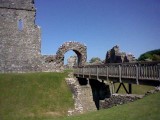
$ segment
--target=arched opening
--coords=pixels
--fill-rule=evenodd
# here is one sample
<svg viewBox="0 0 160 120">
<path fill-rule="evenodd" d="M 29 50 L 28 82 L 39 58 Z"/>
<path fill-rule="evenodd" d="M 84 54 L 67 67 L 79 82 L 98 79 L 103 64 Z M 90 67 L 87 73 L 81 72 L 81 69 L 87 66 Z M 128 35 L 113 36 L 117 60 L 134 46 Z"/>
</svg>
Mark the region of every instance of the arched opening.
<svg viewBox="0 0 160 120">
<path fill-rule="evenodd" d="M 82 54 L 75 50 L 73 50 L 77 55 L 77 66 L 80 66 L 82 62 Z"/>
<path fill-rule="evenodd" d="M 77 66 L 78 62 L 77 64 L 78 60 L 78 57 L 76 53 L 72 50 L 67 51 L 64 55 L 64 59 L 63 64 L 65 69 L 72 69 L 72 68 Z"/>
<path fill-rule="evenodd" d="M 21 31 L 23 30 L 23 23 L 22 19 L 19 19 L 18 22 L 18 30 Z"/>
<path fill-rule="evenodd" d="M 61 45 L 56 54 L 57 65 L 58 64 L 62 66 L 64 65 L 64 60 L 66 52 L 70 51 L 71 50 L 76 54 L 77 58 L 77 66 L 81 66 L 85 64 L 86 63 L 87 55 L 87 49 L 85 45 L 78 42 L 68 42 L 64 43 L 63 45 Z"/>
</svg>

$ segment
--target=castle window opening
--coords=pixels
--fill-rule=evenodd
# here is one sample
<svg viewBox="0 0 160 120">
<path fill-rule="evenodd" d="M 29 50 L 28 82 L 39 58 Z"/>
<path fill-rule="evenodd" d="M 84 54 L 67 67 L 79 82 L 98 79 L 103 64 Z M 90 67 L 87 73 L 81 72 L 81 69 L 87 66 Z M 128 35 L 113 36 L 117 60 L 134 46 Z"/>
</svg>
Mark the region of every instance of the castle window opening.
<svg viewBox="0 0 160 120">
<path fill-rule="evenodd" d="M 21 31 L 23 30 L 23 23 L 22 19 L 19 19 L 18 24 L 18 30 Z"/>
</svg>

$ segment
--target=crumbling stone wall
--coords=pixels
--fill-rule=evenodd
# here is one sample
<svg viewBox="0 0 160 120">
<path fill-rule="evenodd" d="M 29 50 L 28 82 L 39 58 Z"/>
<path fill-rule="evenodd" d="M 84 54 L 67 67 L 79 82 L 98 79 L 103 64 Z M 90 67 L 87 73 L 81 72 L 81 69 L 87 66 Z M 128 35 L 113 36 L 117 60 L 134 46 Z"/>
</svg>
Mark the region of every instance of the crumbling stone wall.
<svg viewBox="0 0 160 120">
<path fill-rule="evenodd" d="M 35 10 L 34 4 L 34 0 L 0 0 L 0 7 L 3 8 L 7 8 L 8 10 L 8 8 L 12 9 L 16 10 L 14 9 L 21 10 L 19 9 L 24 10 L 30 10 L 28 11 L 33 10 Z"/>
<path fill-rule="evenodd" d="M 72 50 L 77 54 L 77 59 L 78 65 L 84 65 L 86 61 L 87 57 L 87 50 L 86 46 L 78 42 L 73 42 L 69 41 L 71 42 L 65 42 L 65 43 L 61 45 L 56 54 L 57 55 L 43 55 L 41 58 L 41 63 L 42 63 L 41 67 L 42 71 L 49 72 L 59 72 L 63 70 L 64 70 L 64 56 L 67 51 Z"/>
<path fill-rule="evenodd" d="M 84 65 L 85 62 L 87 57 L 86 46 L 78 42 L 67 42 L 62 45 L 58 50 L 56 54 L 57 55 L 41 55 L 41 47 L 40 28 L 35 24 L 35 20 L 36 12 L 34 5 L 34 0 L 0 0 L 0 71 L 1 73 L 12 72 L 29 72 L 44 71 L 49 72 L 54 71 L 58 72 L 63 70 L 64 68 L 64 55 L 67 51 L 72 50 L 77 54 L 78 60 L 78 65 Z"/>
<path fill-rule="evenodd" d="M 131 54 L 127 54 L 124 52 L 120 52 L 119 46 L 115 45 L 117 46 L 114 46 L 111 50 L 107 51 L 106 55 L 105 64 L 108 63 L 120 63 L 127 62 L 131 62 L 135 61 L 135 57 Z"/>
<path fill-rule="evenodd" d="M 130 94 L 124 95 L 118 94 L 114 94 L 109 98 L 104 99 L 106 100 L 100 101 L 100 109 L 104 109 L 111 108 L 111 107 L 120 105 L 135 101 L 136 100 L 143 98 L 143 95 L 136 95 Z"/>
<path fill-rule="evenodd" d="M 67 59 L 67 63 L 65 67 L 69 69 L 71 69 L 76 66 L 77 66 L 77 56 L 71 56 Z"/>
<path fill-rule="evenodd" d="M 80 66 L 84 65 L 86 63 L 87 55 L 87 47 L 85 45 L 78 42 L 74 42 L 70 41 L 71 42 L 66 42 L 62 45 L 61 45 L 56 54 L 56 63 L 60 65 L 61 66 L 63 66 L 64 62 L 64 55 L 67 51 L 72 50 L 77 54 L 78 59 L 77 63 L 78 61 L 77 65 Z"/>
<path fill-rule="evenodd" d="M 41 41 L 40 36 L 40 28 L 36 25 L 35 24 L 35 16 L 36 12 L 34 6 L 34 1 L 32 0 L 0 0 L 0 72 L 24 72 L 39 71 L 41 70 L 40 65 L 40 46 L 41 48 L 40 41 Z"/>
<path fill-rule="evenodd" d="M 44 72 L 59 72 L 63 70 L 63 66 L 62 68 L 57 64 L 56 63 L 56 55 L 42 55 L 41 58 L 41 70 Z"/>
<path fill-rule="evenodd" d="M 111 94 L 113 95 L 109 98 L 104 99 L 106 100 L 100 101 L 100 109 L 106 109 L 111 108 L 111 107 L 120 105 L 125 104 L 131 102 L 133 102 L 139 99 L 141 99 L 151 94 L 156 94 L 154 93 L 160 92 L 160 87 L 158 86 L 159 87 L 155 87 L 154 89 L 147 92 L 143 95 L 131 94 Z"/>
<path fill-rule="evenodd" d="M 75 115 L 83 113 L 90 111 L 94 111 L 97 110 L 96 106 L 93 100 L 93 97 L 91 87 L 88 83 L 85 85 L 80 84 L 77 79 L 78 78 L 74 78 L 73 75 L 73 73 L 70 73 L 68 78 L 65 79 L 73 94 L 73 98 L 75 103 L 74 105 L 74 109 L 72 109 L 68 110 L 68 116 Z"/>
</svg>

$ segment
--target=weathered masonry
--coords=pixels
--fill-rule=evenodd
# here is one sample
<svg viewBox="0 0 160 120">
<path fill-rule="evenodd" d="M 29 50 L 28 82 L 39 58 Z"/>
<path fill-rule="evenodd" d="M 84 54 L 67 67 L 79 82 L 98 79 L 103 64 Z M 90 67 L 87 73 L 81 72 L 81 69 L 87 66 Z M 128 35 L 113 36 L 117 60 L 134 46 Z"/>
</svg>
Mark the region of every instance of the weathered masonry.
<svg viewBox="0 0 160 120">
<path fill-rule="evenodd" d="M 0 0 L 0 51 L 0 72 L 10 72 L 14 71 L 21 72 L 36 71 L 40 71 L 40 66 L 39 68 L 40 60 L 40 46 L 41 48 L 40 41 L 40 28 L 36 25 L 35 24 L 35 17 L 36 11 L 34 7 L 34 3 L 33 0 Z"/>
<path fill-rule="evenodd" d="M 42 71 L 56 71 L 63 70 L 64 66 L 64 56 L 67 51 L 72 50 L 77 55 L 78 61 L 77 59 L 77 64 L 78 66 L 82 66 L 86 63 L 87 55 L 87 47 L 85 45 L 78 42 L 74 42 L 70 41 L 71 42 L 66 42 L 59 47 L 56 53 L 56 55 L 43 55 L 42 58 Z"/>
<path fill-rule="evenodd" d="M 87 50 L 86 46 L 78 42 L 65 42 L 58 50 L 56 54 L 57 55 L 41 55 L 41 40 L 40 27 L 35 24 L 36 11 L 34 5 L 34 0 L 0 0 L 0 73 L 15 72 L 34 72 L 38 71 L 38 72 L 42 71 L 49 72 L 54 71 L 58 71 L 56 72 L 63 70 L 64 59 L 64 55 L 67 51 L 72 50 L 76 53 L 78 59 L 77 63 L 79 66 L 84 64 L 86 62 L 87 54 Z"/>
</svg>

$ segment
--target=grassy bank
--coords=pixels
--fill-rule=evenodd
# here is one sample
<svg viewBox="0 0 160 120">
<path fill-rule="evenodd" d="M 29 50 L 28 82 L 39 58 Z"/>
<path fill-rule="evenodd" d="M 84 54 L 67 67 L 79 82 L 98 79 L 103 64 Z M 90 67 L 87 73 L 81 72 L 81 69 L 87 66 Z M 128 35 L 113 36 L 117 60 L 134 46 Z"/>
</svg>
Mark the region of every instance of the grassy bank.
<svg viewBox="0 0 160 120">
<path fill-rule="evenodd" d="M 64 72 L 65 73 L 41 73 L 9 74 L 0 74 L 0 120 L 22 120 L 29 119 L 27 120 L 38 119 L 45 119 L 61 117 L 66 115 L 68 108 L 73 107 L 73 104 L 72 95 L 64 80 L 68 73 Z"/>
<path fill-rule="evenodd" d="M 68 76 L 68 71 L 63 73 L 36 73 L 14 74 L 0 74 L 0 120 L 58 120 L 56 119 L 63 120 L 133 120 L 137 119 L 142 120 L 158 120 L 160 117 L 159 107 L 160 105 L 160 93 L 148 96 L 143 99 L 139 100 L 135 102 L 116 107 L 110 109 L 102 110 L 95 112 L 88 113 L 86 114 L 73 117 L 66 117 L 68 109 L 73 107 L 73 102 L 72 95 L 69 89 L 64 80 Z M 145 86 L 141 86 L 133 85 L 133 93 L 138 94 L 142 94 L 154 87 Z M 119 93 L 125 93 L 122 88 Z M 116 89 L 118 86 L 116 83 Z"/>
<path fill-rule="evenodd" d="M 148 96 L 144 98 L 131 103 L 126 104 L 110 108 L 110 109 L 101 110 L 96 112 L 91 112 L 87 114 L 71 117 L 66 117 L 62 119 L 57 119 L 60 120 L 159 120 L 160 118 L 160 109 L 159 111 L 160 103 L 160 91 L 159 93 L 153 94 Z"/>
</svg>

